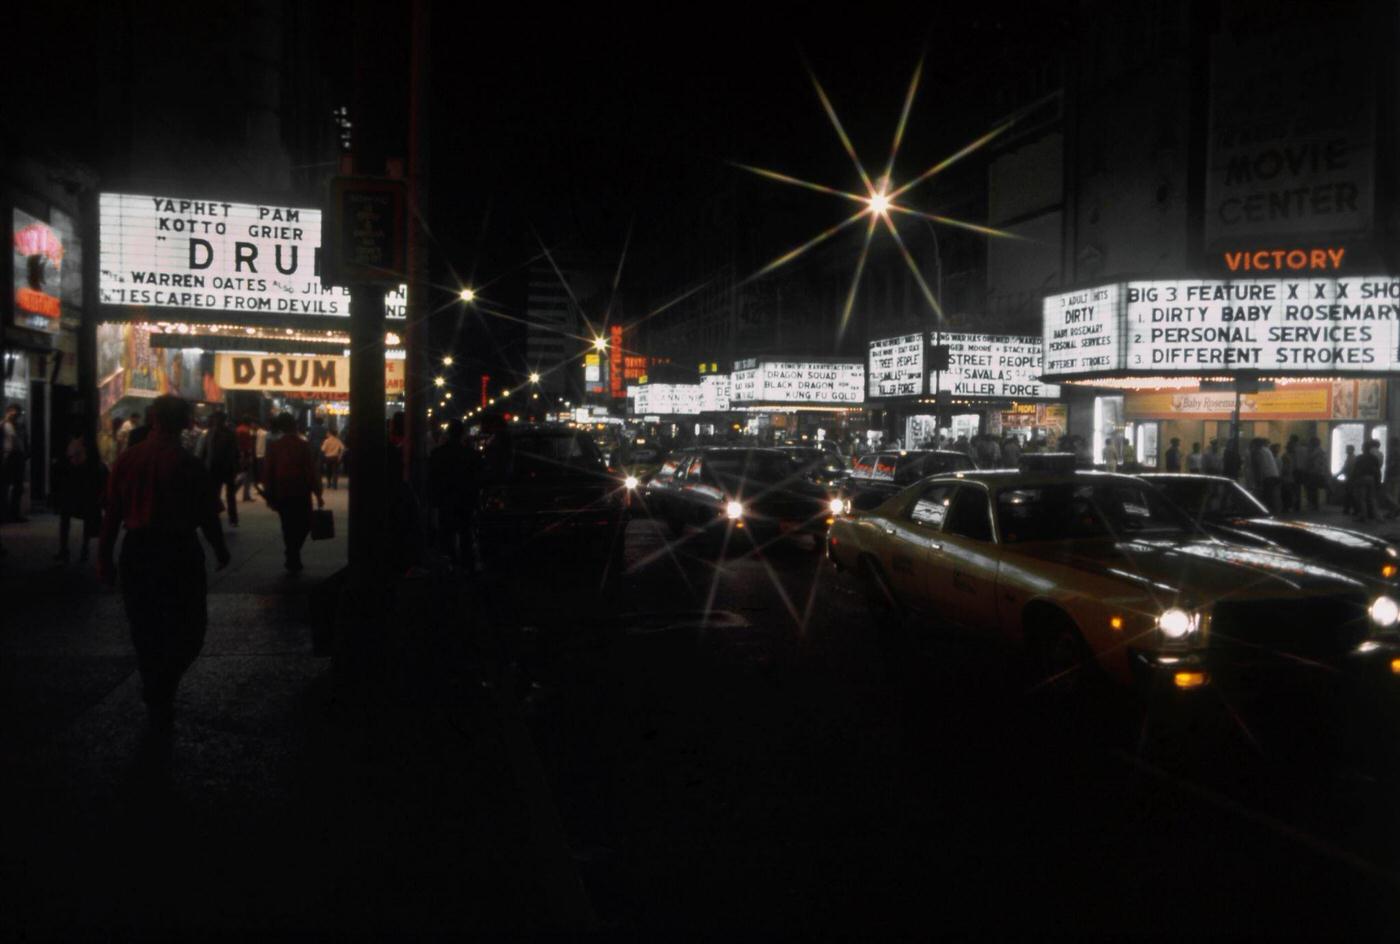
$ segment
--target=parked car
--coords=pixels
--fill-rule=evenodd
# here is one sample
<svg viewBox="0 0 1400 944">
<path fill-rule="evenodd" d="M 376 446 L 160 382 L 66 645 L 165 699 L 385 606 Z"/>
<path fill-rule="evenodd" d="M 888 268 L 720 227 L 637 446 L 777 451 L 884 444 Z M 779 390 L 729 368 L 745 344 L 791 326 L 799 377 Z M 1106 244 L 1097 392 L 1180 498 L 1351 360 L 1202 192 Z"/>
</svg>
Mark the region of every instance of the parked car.
<svg viewBox="0 0 1400 944">
<path fill-rule="evenodd" d="M 847 510 L 871 510 L 924 476 L 976 469 L 976 463 L 965 453 L 948 450 L 890 450 L 882 452 L 864 455 L 856 459 L 841 488 L 843 497 L 847 503 Z"/>
<path fill-rule="evenodd" d="M 759 543 L 783 536 L 811 535 L 815 551 L 824 548 L 824 535 L 833 515 L 833 492 L 804 479 L 801 468 L 779 449 L 734 447 L 710 447 L 684 451 L 669 458 L 645 486 L 643 502 L 651 516 L 666 522 L 677 536 L 694 526 L 716 538 L 730 538 L 740 531 Z"/>
<path fill-rule="evenodd" d="M 850 466 L 839 454 L 817 446 L 779 446 L 778 450 L 790 457 L 799 468 L 802 475 L 815 484 L 823 486 L 840 486 L 850 472 Z"/>
<path fill-rule="evenodd" d="M 564 541 L 616 552 L 621 548 L 627 490 L 616 475 L 610 473 L 600 451 L 588 433 L 563 427 L 533 426 L 520 429 L 508 428 L 491 438 L 482 459 L 482 485 L 475 522 L 478 545 L 487 560 L 497 559 L 528 544 Z"/>
<path fill-rule="evenodd" d="M 1270 549 L 1229 544 L 1211 537 L 1152 485 L 1137 477 L 1091 472 L 1029 472 L 1006 470 L 934 476 L 906 489 L 872 511 L 836 520 L 827 539 L 831 561 L 865 575 L 875 602 L 961 624 L 981 635 L 1024 647 L 1045 686 L 1074 688 L 1105 678 L 1140 691 L 1181 693 L 1301 672 L 1332 680 L 1340 670 L 1371 674 L 1381 685 L 1400 684 L 1390 661 L 1400 655 L 1400 606 L 1385 583 Z"/>
<path fill-rule="evenodd" d="M 1284 550 L 1337 568 L 1372 577 L 1378 576 L 1393 583 L 1400 582 L 1400 550 L 1386 540 L 1364 533 L 1317 522 L 1279 518 L 1235 481 L 1225 477 L 1190 474 L 1149 473 L 1139 476 L 1153 484 L 1210 533 L 1229 542 Z"/>
</svg>

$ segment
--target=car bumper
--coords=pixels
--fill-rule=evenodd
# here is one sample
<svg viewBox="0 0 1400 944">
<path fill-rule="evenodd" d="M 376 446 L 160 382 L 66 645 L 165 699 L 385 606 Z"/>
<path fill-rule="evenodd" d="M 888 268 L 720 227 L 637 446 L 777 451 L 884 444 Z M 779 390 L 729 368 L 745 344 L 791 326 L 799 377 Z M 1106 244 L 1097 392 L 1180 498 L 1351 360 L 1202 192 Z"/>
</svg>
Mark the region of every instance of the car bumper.
<svg viewBox="0 0 1400 944">
<path fill-rule="evenodd" d="M 1209 650 L 1180 653 L 1134 651 L 1129 655 L 1136 689 L 1145 694 L 1157 696 L 1170 695 L 1189 697 L 1207 691 L 1228 692 L 1232 698 L 1296 692 L 1320 696 L 1346 691 L 1364 691 L 1384 697 L 1400 699 L 1400 639 L 1369 640 L 1343 653 L 1322 659 L 1311 659 L 1283 653 L 1263 653 L 1251 659 Z"/>
</svg>

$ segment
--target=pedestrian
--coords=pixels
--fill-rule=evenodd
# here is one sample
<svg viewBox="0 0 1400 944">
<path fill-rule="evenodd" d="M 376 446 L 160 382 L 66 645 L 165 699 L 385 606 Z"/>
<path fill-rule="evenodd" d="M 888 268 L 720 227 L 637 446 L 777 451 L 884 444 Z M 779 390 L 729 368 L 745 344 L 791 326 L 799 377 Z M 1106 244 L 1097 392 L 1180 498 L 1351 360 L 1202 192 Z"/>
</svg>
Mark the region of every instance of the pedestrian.
<svg viewBox="0 0 1400 944">
<path fill-rule="evenodd" d="M 190 404 L 176 396 L 157 397 L 152 408 L 153 433 L 135 446 L 129 446 L 118 458 L 109 477 L 99 552 L 99 576 L 109 584 L 118 574 L 152 731 L 168 745 L 173 730 L 175 694 L 182 676 L 202 649 L 207 623 L 207 583 L 203 551 L 195 533 L 200 530 L 213 550 L 220 570 L 230 561 L 204 466 L 179 447 L 179 436 L 191 420 Z M 113 558 L 121 528 L 125 527 L 119 569 Z"/>
<path fill-rule="evenodd" d="M 1319 438 L 1313 437 L 1309 443 L 1306 455 L 1306 473 L 1303 480 L 1310 510 L 1316 512 L 1320 510 L 1319 493 L 1327 495 L 1327 485 L 1330 478 L 1330 463 L 1329 458 L 1323 449 Z"/>
<path fill-rule="evenodd" d="M 136 412 L 131 412 L 126 417 L 117 430 L 116 437 L 116 451 L 118 455 L 131 445 L 129 441 L 130 434 L 138 425 L 139 417 Z"/>
<path fill-rule="evenodd" d="M 244 415 L 240 420 L 234 431 L 238 449 L 240 473 L 244 502 L 252 501 L 252 490 L 256 480 L 254 464 L 255 430 L 251 417 Z"/>
<path fill-rule="evenodd" d="M 23 419 L 23 410 L 20 404 L 12 402 L 6 408 L 3 421 L 0 421 L 0 495 L 3 499 L 7 521 L 19 523 L 28 520 L 21 515 L 26 461 L 28 457 L 28 438 Z"/>
<path fill-rule="evenodd" d="M 1340 476 L 1344 484 L 1343 514 L 1357 514 L 1357 503 L 1356 505 L 1357 493 L 1355 486 L 1354 468 L 1357 459 L 1354 445 L 1346 445 L 1344 461 Z"/>
<path fill-rule="evenodd" d="M 1226 447 L 1222 461 L 1222 471 L 1225 476 L 1235 481 L 1239 481 L 1244 465 L 1238 437 L 1233 435 Z"/>
<path fill-rule="evenodd" d="M 311 499 L 314 494 L 318 507 L 324 507 L 322 485 L 318 469 L 318 456 L 313 456 L 307 442 L 297 434 L 294 417 L 288 413 L 281 413 L 274 419 L 273 429 L 279 436 L 268 446 L 263 465 L 263 488 L 267 502 L 279 515 L 284 544 L 286 570 L 294 574 L 304 570 L 300 552 L 310 530 Z"/>
<path fill-rule="evenodd" d="M 1367 522 L 1376 521 L 1376 497 L 1382 469 L 1378 453 L 1380 444 L 1372 439 L 1364 445 L 1362 453 L 1355 458 L 1349 480 L 1354 481 L 1354 502 L 1356 506 L 1356 520 Z"/>
<path fill-rule="evenodd" d="M 1384 473 L 1385 491 L 1388 498 L 1392 503 L 1400 503 L 1400 438 L 1390 437 L 1388 441 L 1388 449 L 1385 455 L 1385 468 Z"/>
<path fill-rule="evenodd" d="M 1279 493 L 1280 477 L 1278 465 L 1267 438 L 1255 438 L 1253 445 L 1252 466 L 1254 472 L 1255 494 L 1273 513 L 1277 514 L 1279 510 Z"/>
<path fill-rule="evenodd" d="M 134 447 L 144 440 L 150 433 L 152 428 L 152 409 L 148 407 L 141 422 L 131 429 L 127 437 L 127 448 Z"/>
<path fill-rule="evenodd" d="M 100 534 L 107 469 L 100 459 L 96 450 L 88 447 L 81 433 L 74 433 L 65 452 L 62 477 L 57 482 L 56 494 L 59 513 L 59 549 L 54 559 L 66 563 L 70 558 L 70 536 L 72 519 L 77 518 L 82 526 L 79 561 L 88 561 L 89 542 Z"/>
<path fill-rule="evenodd" d="M 1113 437 L 1105 438 L 1104 447 L 1102 457 L 1103 463 L 1107 471 L 1112 472 L 1116 472 L 1119 464 L 1119 453 Z"/>
<path fill-rule="evenodd" d="M 463 443 L 464 425 L 459 419 L 450 420 L 442 442 L 432 451 L 429 462 L 429 487 L 430 498 L 437 521 L 437 536 L 441 550 L 455 561 L 461 559 L 461 553 L 470 551 L 469 512 L 467 501 L 470 480 L 474 477 L 471 466 L 472 450 Z"/>
<path fill-rule="evenodd" d="M 1203 453 L 1200 463 L 1200 469 L 1203 474 L 1210 475 L 1221 475 L 1224 470 L 1219 441 L 1213 438 L 1210 442 L 1207 451 Z"/>
<path fill-rule="evenodd" d="M 1019 461 L 1022 451 L 1020 442 L 1016 436 L 1007 436 L 1002 447 L 1002 465 L 1007 468 L 1019 468 Z"/>
<path fill-rule="evenodd" d="M 1286 513 L 1301 511 L 1301 489 L 1299 481 L 1298 437 L 1292 437 L 1280 457 L 1279 465 L 1281 484 L 1281 500 L 1282 510 Z"/>
<path fill-rule="evenodd" d="M 339 438 L 334 428 L 329 428 L 321 447 L 321 451 L 323 459 L 323 472 L 332 490 L 338 490 L 341 462 L 345 449 L 343 441 Z"/>
<path fill-rule="evenodd" d="M 1203 469 L 1203 455 L 1200 442 L 1192 442 L 1192 452 L 1186 457 L 1186 464 L 1187 472 L 1193 474 L 1200 474 Z"/>
<path fill-rule="evenodd" d="M 1180 447 L 1180 438 L 1171 438 L 1169 447 L 1164 456 L 1164 467 L 1166 472 L 1171 473 L 1180 473 L 1182 469 L 1182 459 Z"/>
<path fill-rule="evenodd" d="M 269 429 L 261 423 L 255 423 L 253 431 L 254 442 L 253 457 L 254 481 L 259 482 L 264 481 L 264 465 L 269 436 Z"/>
<path fill-rule="evenodd" d="M 98 456 L 101 462 L 109 469 L 115 461 L 118 451 L 118 434 L 122 421 L 118 416 L 112 416 L 107 424 L 100 424 L 100 429 L 98 435 Z"/>
<path fill-rule="evenodd" d="M 1134 446 L 1131 440 L 1126 437 L 1118 437 L 1120 462 L 1118 467 L 1125 472 L 1138 472 L 1138 460 Z"/>
<path fill-rule="evenodd" d="M 236 434 L 228 426 L 228 415 L 220 410 L 211 415 L 209 431 L 201 443 L 199 455 L 207 470 L 216 499 L 221 499 L 226 509 L 230 527 L 237 527 L 239 522 L 237 503 L 239 460 L 239 448 Z"/>
</svg>

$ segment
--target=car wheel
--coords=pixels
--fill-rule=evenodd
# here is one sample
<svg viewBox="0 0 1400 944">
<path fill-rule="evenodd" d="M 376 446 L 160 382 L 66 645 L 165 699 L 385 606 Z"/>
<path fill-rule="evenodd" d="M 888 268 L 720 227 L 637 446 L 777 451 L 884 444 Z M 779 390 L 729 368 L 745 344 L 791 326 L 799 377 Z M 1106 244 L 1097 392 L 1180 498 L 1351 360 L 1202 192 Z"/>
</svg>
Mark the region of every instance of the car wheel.
<svg viewBox="0 0 1400 944">
<path fill-rule="evenodd" d="M 1074 624 L 1064 616 L 1052 616 L 1035 634 L 1031 649 L 1033 680 L 1033 690 L 1055 698 L 1065 700 L 1081 698 L 1101 688 L 1102 673 Z"/>
<path fill-rule="evenodd" d="M 872 608 L 887 614 L 902 615 L 902 607 L 878 564 L 868 557 L 863 557 L 860 562 L 860 571 L 865 585 L 867 598 Z"/>
</svg>

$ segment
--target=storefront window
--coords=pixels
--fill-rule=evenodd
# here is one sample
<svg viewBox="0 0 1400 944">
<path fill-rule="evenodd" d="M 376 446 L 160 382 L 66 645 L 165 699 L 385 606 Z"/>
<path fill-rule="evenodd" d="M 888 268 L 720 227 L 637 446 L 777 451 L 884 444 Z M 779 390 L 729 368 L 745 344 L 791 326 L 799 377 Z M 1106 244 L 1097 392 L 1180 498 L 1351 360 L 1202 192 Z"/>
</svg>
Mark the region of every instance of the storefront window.
<svg viewBox="0 0 1400 944">
<path fill-rule="evenodd" d="M 1334 425 L 1331 431 L 1331 444 L 1330 449 L 1332 474 L 1335 475 L 1341 472 L 1345 463 L 1347 446 L 1352 446 L 1357 456 L 1361 453 L 1365 438 L 1365 428 L 1363 423 L 1340 423 Z"/>
<path fill-rule="evenodd" d="M 1121 434 L 1124 428 L 1124 396 L 1107 396 L 1094 398 L 1094 429 L 1091 447 L 1096 462 L 1104 462 L 1104 452 L 1106 441 Z"/>
</svg>

